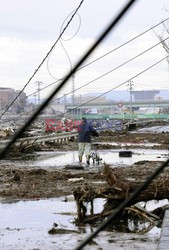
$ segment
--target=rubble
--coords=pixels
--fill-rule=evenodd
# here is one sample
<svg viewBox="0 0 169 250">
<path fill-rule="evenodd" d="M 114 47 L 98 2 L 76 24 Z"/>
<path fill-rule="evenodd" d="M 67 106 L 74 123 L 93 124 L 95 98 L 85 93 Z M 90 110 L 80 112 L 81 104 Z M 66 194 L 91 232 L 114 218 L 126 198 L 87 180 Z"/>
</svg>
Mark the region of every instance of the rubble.
<svg viewBox="0 0 169 250">
<path fill-rule="evenodd" d="M 2 139 L 7 138 L 8 138 L 12 136 L 14 134 L 14 130 L 11 128 L 3 128 L 1 129 L 0 130 L 0 138 L 4 138 Z"/>
</svg>

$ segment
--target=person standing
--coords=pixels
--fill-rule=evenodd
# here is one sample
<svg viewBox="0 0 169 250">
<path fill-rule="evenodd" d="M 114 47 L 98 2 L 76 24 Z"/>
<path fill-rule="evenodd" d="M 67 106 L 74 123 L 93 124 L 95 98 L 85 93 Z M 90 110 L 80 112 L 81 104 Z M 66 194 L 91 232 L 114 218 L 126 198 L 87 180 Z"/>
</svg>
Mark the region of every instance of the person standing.
<svg viewBox="0 0 169 250">
<path fill-rule="evenodd" d="M 97 137 L 99 136 L 97 132 L 92 125 L 87 122 L 86 118 L 82 118 L 82 122 L 79 126 L 78 131 L 79 135 L 78 140 L 78 150 L 79 148 L 78 155 L 80 164 L 82 162 L 82 158 L 85 152 L 86 159 L 86 162 L 89 166 L 90 162 L 91 152 L 91 136 L 95 136 Z"/>
</svg>

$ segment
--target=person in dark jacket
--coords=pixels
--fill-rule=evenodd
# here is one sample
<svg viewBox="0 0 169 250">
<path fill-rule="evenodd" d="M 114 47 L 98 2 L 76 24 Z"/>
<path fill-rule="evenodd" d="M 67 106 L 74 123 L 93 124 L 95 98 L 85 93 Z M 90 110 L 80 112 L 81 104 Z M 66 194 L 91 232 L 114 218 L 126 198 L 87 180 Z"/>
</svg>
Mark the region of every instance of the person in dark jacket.
<svg viewBox="0 0 169 250">
<path fill-rule="evenodd" d="M 88 165 L 90 164 L 91 148 L 91 136 L 95 136 L 97 137 L 99 136 L 97 132 L 92 125 L 87 122 L 86 118 L 82 118 L 82 122 L 79 126 L 78 131 L 79 135 L 78 139 L 78 143 L 79 153 L 78 151 L 79 162 L 82 162 L 82 158 L 85 152 L 86 160 L 88 161 L 86 161 Z"/>
</svg>

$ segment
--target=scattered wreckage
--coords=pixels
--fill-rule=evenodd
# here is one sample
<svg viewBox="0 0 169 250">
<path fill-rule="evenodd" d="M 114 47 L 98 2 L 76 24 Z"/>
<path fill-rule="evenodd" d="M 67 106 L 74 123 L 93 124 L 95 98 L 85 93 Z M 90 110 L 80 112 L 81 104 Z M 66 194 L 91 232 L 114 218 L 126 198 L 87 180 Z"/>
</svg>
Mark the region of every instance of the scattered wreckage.
<svg viewBox="0 0 169 250">
<path fill-rule="evenodd" d="M 74 197 L 76 201 L 77 207 L 77 218 L 76 220 L 77 224 L 94 223 L 102 221 L 109 215 L 118 208 L 119 205 L 140 185 L 145 181 L 145 178 L 149 176 L 161 163 L 159 162 L 152 163 L 152 165 L 145 161 L 137 163 L 129 167 L 122 168 L 112 167 L 105 164 L 101 173 L 103 177 L 107 181 L 107 185 L 95 189 L 92 185 L 86 184 L 74 190 Z M 150 183 L 146 189 L 142 191 L 138 197 L 134 200 L 130 206 L 125 208 L 117 219 L 124 222 L 130 220 L 134 219 L 140 221 L 144 221 L 149 223 L 145 228 L 140 231 L 144 232 L 148 231 L 153 227 L 161 224 L 164 215 L 165 209 L 169 209 L 169 205 L 165 205 L 164 207 L 160 207 L 151 211 L 146 210 L 146 203 L 149 201 L 155 200 L 157 201 L 165 199 L 169 199 L 169 172 L 166 168 L 166 170 Z M 96 214 L 94 205 L 95 203 L 95 199 L 105 199 L 105 203 L 101 212 Z M 140 206 L 140 202 L 144 204 L 144 206 Z"/>
</svg>

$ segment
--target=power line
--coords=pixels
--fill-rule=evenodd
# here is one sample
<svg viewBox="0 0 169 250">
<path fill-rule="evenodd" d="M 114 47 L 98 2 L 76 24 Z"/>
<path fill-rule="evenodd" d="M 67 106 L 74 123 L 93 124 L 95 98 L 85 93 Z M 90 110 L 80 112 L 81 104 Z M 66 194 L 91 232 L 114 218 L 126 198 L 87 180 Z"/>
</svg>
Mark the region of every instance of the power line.
<svg viewBox="0 0 169 250">
<path fill-rule="evenodd" d="M 72 69 L 72 66 L 71 61 L 69 55 L 66 50 L 61 41 L 61 40 L 66 41 L 72 40 L 76 35 L 78 32 L 81 26 L 81 18 L 79 14 L 77 12 L 76 14 L 78 15 L 79 19 L 79 25 L 75 33 L 72 37 L 68 39 L 63 39 L 61 36 L 60 42 L 63 49 L 67 57 L 70 64 L 70 69 Z M 56 80 L 60 81 L 61 80 L 64 78 L 57 79 L 55 76 L 54 77 L 50 71 L 49 66 L 49 61 L 52 54 L 51 52 L 47 60 L 47 70 L 50 76 Z M 62 30 L 62 28 L 64 23 L 68 18 L 74 11 L 72 11 L 66 18 L 63 22 L 62 27 L 61 25 L 60 34 Z"/>
<path fill-rule="evenodd" d="M 135 75 L 123 82 L 118 85 L 116 85 L 116 86 L 101 94 L 84 103 L 80 103 L 82 104 L 76 106 L 74 109 L 76 109 L 85 105 L 103 96 L 120 87 L 131 81 L 144 73 L 157 65 L 168 58 L 169 56 L 169 55 L 165 57 L 153 64 L 148 67 L 142 71 Z M 51 101 L 50 103 L 51 103 L 63 97 L 61 97 Z M 63 115 L 64 115 L 70 112 L 71 111 L 67 111 L 62 114 Z M 22 116 L 22 115 L 16 118 L 17 119 Z M 26 113 L 28 114 L 31 112 Z M 59 114 L 58 117 L 60 116 Z M 80 86 L 79 88 L 81 88 Z"/>
<path fill-rule="evenodd" d="M 117 50 L 131 42 L 143 35 L 155 28 L 161 24 L 167 21 L 168 19 L 169 21 L 169 18 L 166 19 L 162 21 L 150 28 L 143 32 L 131 39 L 115 48 L 116 49 L 111 50 L 108 52 L 99 57 L 92 61 L 87 64 L 84 65 L 78 69 L 76 70 L 79 71 L 84 68 L 88 66 L 101 59 Z M 48 85 L 44 88 L 42 88 L 42 90 L 64 79 L 62 78 L 60 79 L 59 79 L 56 81 Z M 157 44 L 157 45 L 166 40 L 164 39 L 163 41 L 159 41 L 161 42 Z M 168 39 L 167 37 L 166 39 Z"/>
<path fill-rule="evenodd" d="M 169 21 L 169 18 L 168 18 L 164 20 L 155 25 L 143 32 L 131 39 L 115 48 L 116 49 L 111 50 L 108 52 L 99 57 L 92 61 L 87 64 L 85 64 L 81 67 L 78 69 L 76 70 L 79 71 L 84 68 L 88 66 L 101 59 L 117 50 L 131 42 L 143 35 L 155 28 L 161 24 L 167 21 L 168 19 Z M 57 81 L 60 81 L 64 78 L 62 78 L 58 80 L 55 82 L 54 82 L 47 86 L 47 87 L 53 85 L 51 84 L 57 83 Z M 161 40 L 159 44 L 162 42 Z"/>
<path fill-rule="evenodd" d="M 103 93 L 96 97 L 91 99 L 91 100 L 84 103 L 75 107 L 74 109 L 76 109 L 89 103 L 107 94 L 123 85 L 129 82 L 130 81 L 131 81 L 142 74 L 155 66 L 168 58 L 169 58 L 169 55 L 167 56 L 155 63 L 150 66 L 144 70 L 140 72 L 126 81 L 125 81 L 111 89 Z M 66 111 L 64 114 L 67 113 Z"/>
<path fill-rule="evenodd" d="M 143 54 L 157 46 L 162 42 L 160 42 L 151 47 L 139 54 L 132 58 L 120 65 L 116 67 L 102 75 L 98 77 L 87 83 L 76 89 L 74 90 L 77 91 L 86 86 L 99 79 L 100 79 L 108 74 L 109 74 L 115 70 L 123 66 L 129 62 L 133 60 Z M 55 99 L 50 102 L 51 103 L 61 99 L 65 96 L 70 94 L 73 92 L 70 92 L 65 95 Z M 21 116 L 25 115 L 25 112 L 23 115 L 19 116 L 18 117 L 18 118 L 15 119 L 18 119 L 20 117 L 23 117 Z M 34 112 L 32 111 L 30 112 L 28 112 L 28 114 Z M 169 38 L 164 39 L 166 40 Z"/>
<path fill-rule="evenodd" d="M 138 54 L 125 62 L 121 64 L 101 75 L 85 84 L 80 87 L 77 88 L 73 90 L 74 92 L 80 90 L 80 89 L 85 87 L 90 84 L 102 78 L 116 70 L 130 62 L 142 55 L 146 53 L 157 46 L 161 44 L 161 41 L 156 44 L 150 47 L 139 54 Z M 50 102 L 54 102 L 54 101 L 62 99 L 66 94 L 66 96 L 72 93 L 72 91 L 69 92 L 60 97 L 55 99 L 52 101 Z M 37 93 L 40 93 L 37 91 L 30 95 L 26 97 L 25 97 L 21 100 L 19 101 L 23 101 L 25 98 L 29 98 L 28 97 Z M 41 91 L 49 87 L 49 85 L 48 85 L 46 86 L 45 87 L 40 89 L 39 87 L 39 91 Z M 169 37 L 168 37 L 164 39 L 164 41 L 168 39 Z M 54 82 L 50 84 L 51 86 L 52 85 L 56 82 Z"/>
<path fill-rule="evenodd" d="M 99 57 L 92 61 L 87 64 L 86 64 L 78 69 L 78 70 L 82 70 L 81 69 L 86 67 L 101 59 L 106 56 L 117 50 L 131 42 L 143 35 L 155 28 L 161 24 L 167 21 L 168 19 L 169 21 L 169 18 L 166 18 L 166 19 L 160 22 L 152 27 L 141 33 L 133 38 L 122 44 L 110 51 Z"/>
<path fill-rule="evenodd" d="M 68 39 L 63 39 L 61 36 L 60 43 L 61 45 L 63 50 L 65 53 L 69 62 L 70 66 L 70 70 L 72 70 L 72 62 L 69 54 L 62 42 L 62 40 L 67 41 L 71 40 L 78 32 L 80 28 L 81 24 L 81 18 L 79 14 L 77 12 L 76 14 L 78 15 L 80 22 L 79 20 L 79 24 L 78 28 L 75 33 L 72 37 Z M 74 95 L 75 81 L 75 77 L 76 76 L 72 75 L 72 101 L 74 104 Z M 47 68 L 48 72 L 50 75 L 51 76 L 55 79 L 56 79 L 51 73 L 49 69 L 49 60 L 50 56 L 49 55 L 47 62 Z M 72 11 L 64 21 L 61 27 L 60 32 L 61 33 L 63 25 L 66 20 L 74 11 L 73 12 Z"/>
<path fill-rule="evenodd" d="M 87 64 L 86 64 L 78 69 L 76 70 L 79 71 L 93 63 L 101 59 L 117 50 L 129 43 L 143 35 L 156 27 L 165 22 L 169 19 L 168 17 L 167 19 L 166 19 L 155 25 L 151 28 L 143 32 L 137 36 L 136 36 L 133 38 L 129 40 L 125 43 L 124 43 L 112 50 L 106 53 L 92 61 Z M 54 82 L 41 89 L 41 91 L 64 79 L 65 78 L 61 78 Z M 162 41 L 161 41 L 155 45 L 150 48 L 150 49 L 165 41 L 167 39 L 169 38 L 167 38 L 165 39 Z M 148 48 L 147 52 L 149 50 Z M 76 92 L 76 89 L 75 90 Z"/>
<path fill-rule="evenodd" d="M 169 18 L 166 18 L 166 19 L 160 22 L 148 29 L 138 35 L 124 43 L 109 51 L 101 56 L 86 64 L 85 64 L 76 71 L 78 71 L 88 66 L 101 59 L 110 54 L 126 45 L 131 42 L 143 35 L 157 27 L 163 23 L 164 23 L 169 20 Z M 58 80 L 60 80 L 64 79 L 62 78 L 60 79 Z"/>
<path fill-rule="evenodd" d="M 100 76 L 92 80 L 85 84 L 80 87 L 77 88 L 73 91 L 76 91 L 86 86 L 95 81 L 96 81 L 109 74 L 123 66 L 137 58 L 142 55 L 149 51 L 157 46 L 161 44 L 161 41 L 156 44 L 150 47 L 146 50 L 135 56 L 123 63 L 117 66 L 109 71 L 108 71 Z M 72 90 L 71 92 L 69 92 L 65 95 L 68 95 L 72 93 Z M 40 90 L 43 90 L 49 86 L 49 85 L 45 87 Z M 56 99 L 54 100 L 57 100 L 63 98 L 61 97 Z M 54 82 L 50 84 L 50 86 L 55 83 L 57 82 Z M 169 39 L 169 37 L 168 37 L 163 40 L 165 40 Z"/>
<path fill-rule="evenodd" d="M 30 82 L 39 70 L 45 61 L 56 45 L 58 41 L 59 41 L 61 37 L 64 33 L 67 28 L 73 19 L 75 15 L 81 6 L 84 0 L 82 0 L 77 8 L 67 23 L 63 30 L 60 34 L 59 36 L 48 52 L 33 74 L 29 79 L 27 83 L 25 84 L 23 88 L 19 93 L 14 99 L 11 103 L 1 115 L 0 118 L 1 119 L 2 117 L 9 109 L 20 95 L 24 90 L 26 87 Z"/>
<path fill-rule="evenodd" d="M 143 32 L 133 38 L 122 44 L 114 49 L 99 57 L 92 61 L 87 64 L 86 64 L 78 69 L 76 70 L 78 71 L 84 68 L 97 61 L 119 49 L 127 44 L 143 35 L 148 32 L 155 28 L 161 24 L 167 21 L 169 18 L 168 18 L 164 20 L 155 25 Z M 53 82 L 45 87 L 41 89 L 41 91 L 64 79 L 64 76 L 63 78 L 56 80 L 58 81 Z M 18 97 L 19 96 L 19 94 L 7 108 L 3 113 L 0 118 L 5 114 L 7 110 L 11 107 Z M 27 99 L 30 96 L 34 95 L 38 92 L 35 92 L 31 94 L 26 97 Z M 20 95 L 22 93 L 26 86 L 20 91 Z M 49 59 L 50 56 L 52 51 L 51 51 L 48 56 Z M 48 71 L 50 75 L 49 68 L 48 70 Z M 48 65 L 48 63 L 46 64 Z M 46 67 L 48 68 L 48 66 Z M 29 81 L 30 83 L 30 80 Z"/>
<path fill-rule="evenodd" d="M 157 46 L 161 44 L 161 42 L 158 43 L 150 47 L 146 50 L 135 56 L 123 63 L 110 70 L 94 79 L 85 84 L 80 87 L 76 88 L 75 91 L 76 91 L 90 84 L 95 81 L 96 81 L 109 74 L 123 66 L 137 58 L 142 55 L 149 51 Z M 64 96 L 60 97 L 54 100 L 58 100 L 62 98 Z M 65 95 L 68 95 L 72 93 L 73 92 L 69 92 Z M 163 40 L 167 40 L 169 37 L 168 37 Z M 43 89 L 44 88 L 40 89 L 43 90 Z"/>
</svg>

